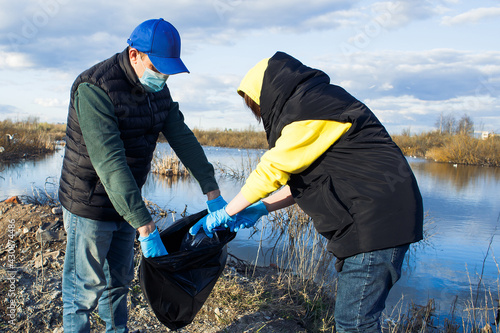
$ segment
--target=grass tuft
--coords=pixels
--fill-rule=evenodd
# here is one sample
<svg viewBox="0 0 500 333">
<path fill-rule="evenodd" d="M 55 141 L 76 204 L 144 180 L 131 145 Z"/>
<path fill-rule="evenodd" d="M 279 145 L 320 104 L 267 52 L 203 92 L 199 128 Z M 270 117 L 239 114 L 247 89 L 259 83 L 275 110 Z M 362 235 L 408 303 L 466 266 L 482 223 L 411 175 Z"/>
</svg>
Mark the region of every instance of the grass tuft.
<svg viewBox="0 0 500 333">
<path fill-rule="evenodd" d="M 159 153 L 155 154 L 152 163 L 151 172 L 165 176 L 172 177 L 185 177 L 189 176 L 189 172 L 183 165 L 178 157 L 173 153 L 168 154 L 164 153 Z"/>
</svg>

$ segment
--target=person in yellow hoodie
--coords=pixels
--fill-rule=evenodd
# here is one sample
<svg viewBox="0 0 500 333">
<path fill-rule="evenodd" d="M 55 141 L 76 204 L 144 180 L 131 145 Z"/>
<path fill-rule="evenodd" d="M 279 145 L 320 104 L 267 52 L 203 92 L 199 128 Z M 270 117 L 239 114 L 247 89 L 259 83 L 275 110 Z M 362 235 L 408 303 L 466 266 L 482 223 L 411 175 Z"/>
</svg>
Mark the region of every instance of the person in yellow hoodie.
<svg viewBox="0 0 500 333">
<path fill-rule="evenodd" d="M 327 248 L 337 258 L 338 284 L 335 308 L 336 332 L 381 332 L 380 319 L 389 291 L 400 277 L 402 262 L 410 244 L 423 238 L 423 208 L 421 195 L 414 175 L 402 152 L 370 109 L 339 86 L 330 84 L 330 78 L 322 71 L 308 67 L 286 53 L 278 52 L 273 57 L 262 60 L 247 73 L 237 90 L 257 119 L 263 123 L 269 145 L 269 149 L 249 176 L 238 194 L 222 209 L 212 212 L 191 228 L 190 233 L 195 234 L 202 229 L 210 237 L 216 227 L 224 226 L 234 231 L 253 226 L 262 216 L 295 203 L 312 218 L 316 230 L 328 240 Z"/>
</svg>

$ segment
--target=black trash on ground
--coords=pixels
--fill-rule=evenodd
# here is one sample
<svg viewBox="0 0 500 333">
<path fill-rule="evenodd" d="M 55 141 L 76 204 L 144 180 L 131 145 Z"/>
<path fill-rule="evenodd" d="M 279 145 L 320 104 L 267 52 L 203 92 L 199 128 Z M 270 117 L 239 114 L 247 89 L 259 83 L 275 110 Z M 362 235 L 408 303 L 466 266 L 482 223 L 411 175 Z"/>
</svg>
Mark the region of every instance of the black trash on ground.
<svg viewBox="0 0 500 333">
<path fill-rule="evenodd" d="M 139 272 L 140 285 L 146 299 L 159 321 L 172 330 L 176 330 L 190 324 L 210 294 L 225 266 L 227 257 L 227 243 L 233 239 L 236 234 L 224 229 L 216 231 L 213 238 L 209 238 L 204 235 L 203 229 L 195 236 L 189 235 L 189 228 L 207 214 L 207 209 L 176 221 L 160 233 L 163 242 L 169 254 L 165 256 L 150 258 L 142 257 Z"/>
</svg>

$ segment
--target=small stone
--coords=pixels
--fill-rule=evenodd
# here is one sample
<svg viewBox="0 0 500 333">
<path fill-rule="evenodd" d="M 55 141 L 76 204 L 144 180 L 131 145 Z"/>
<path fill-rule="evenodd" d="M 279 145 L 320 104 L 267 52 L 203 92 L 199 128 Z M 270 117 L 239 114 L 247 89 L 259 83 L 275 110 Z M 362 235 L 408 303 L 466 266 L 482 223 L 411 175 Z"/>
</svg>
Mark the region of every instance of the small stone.
<svg viewBox="0 0 500 333">
<path fill-rule="evenodd" d="M 214 311 L 214 312 L 217 316 L 221 316 L 222 315 L 221 310 L 220 308 L 216 308 Z"/>
<path fill-rule="evenodd" d="M 63 214 L 62 213 L 62 207 L 60 206 L 56 206 L 58 207 L 53 207 L 52 210 L 52 214 L 57 215 Z"/>
<path fill-rule="evenodd" d="M 35 268 L 40 268 L 47 265 L 49 261 L 53 261 L 54 260 L 60 256 L 60 250 L 55 250 L 57 251 L 48 252 L 43 255 L 43 257 L 41 255 L 39 256 L 35 256 L 35 260 L 34 265 Z M 43 258 L 43 262 L 42 259 L 42 257 Z"/>
<path fill-rule="evenodd" d="M 58 291 L 54 291 L 50 296 L 51 301 L 52 300 L 56 300 L 58 298 L 62 295 L 62 292 L 57 290 Z"/>
</svg>

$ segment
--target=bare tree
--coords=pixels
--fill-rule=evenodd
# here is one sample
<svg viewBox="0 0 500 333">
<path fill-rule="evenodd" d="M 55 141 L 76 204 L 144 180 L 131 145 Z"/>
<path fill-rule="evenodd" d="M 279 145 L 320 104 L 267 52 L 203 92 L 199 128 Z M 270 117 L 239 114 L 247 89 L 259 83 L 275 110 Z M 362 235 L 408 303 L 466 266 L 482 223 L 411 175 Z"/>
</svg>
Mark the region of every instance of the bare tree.
<svg viewBox="0 0 500 333">
<path fill-rule="evenodd" d="M 453 114 L 444 114 L 442 111 L 435 124 L 435 125 L 439 130 L 440 133 L 446 133 L 452 134 L 455 128 L 456 120 Z"/>
<path fill-rule="evenodd" d="M 472 136 L 474 132 L 474 123 L 471 117 L 466 114 L 464 114 L 460 119 L 456 127 L 456 133 L 459 134 L 463 134 Z"/>
</svg>

